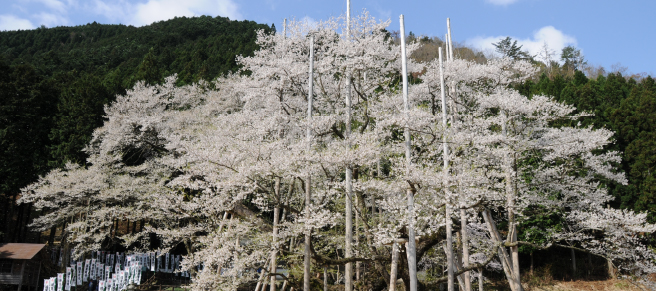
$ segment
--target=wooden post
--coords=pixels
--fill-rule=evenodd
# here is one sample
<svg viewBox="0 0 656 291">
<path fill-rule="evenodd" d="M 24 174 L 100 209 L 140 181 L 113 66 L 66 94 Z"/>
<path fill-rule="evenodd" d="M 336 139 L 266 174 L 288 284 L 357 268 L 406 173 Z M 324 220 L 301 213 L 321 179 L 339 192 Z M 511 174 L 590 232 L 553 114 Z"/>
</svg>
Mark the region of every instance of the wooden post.
<svg viewBox="0 0 656 291">
<path fill-rule="evenodd" d="M 36 281 L 35 288 L 38 289 L 39 282 L 40 276 L 41 261 L 39 261 L 39 268 L 38 266 Z"/>
<path fill-rule="evenodd" d="M 23 282 L 24 271 L 25 269 L 26 260 L 20 260 L 22 261 L 20 275 L 19 283 L 17 291 L 21 291 L 22 286 Z"/>
</svg>

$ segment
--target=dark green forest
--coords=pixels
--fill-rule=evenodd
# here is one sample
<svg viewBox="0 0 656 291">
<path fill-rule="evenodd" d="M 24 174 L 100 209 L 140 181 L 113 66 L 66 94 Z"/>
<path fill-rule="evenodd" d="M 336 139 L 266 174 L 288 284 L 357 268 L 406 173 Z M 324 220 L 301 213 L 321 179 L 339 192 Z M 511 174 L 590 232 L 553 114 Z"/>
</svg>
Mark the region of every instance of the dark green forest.
<svg viewBox="0 0 656 291">
<path fill-rule="evenodd" d="M 30 233 L 27 228 L 30 218 L 35 216 L 30 205 L 18 205 L 14 203 L 21 189 L 51 169 L 63 166 L 68 161 L 84 164 L 87 157 L 82 149 L 90 140 L 93 129 L 102 125 L 105 105 L 140 81 L 152 84 L 161 82 L 167 76 L 178 74 L 178 86 L 203 80 L 212 80 L 221 75 L 237 71 L 236 55 L 252 55 L 257 48 L 255 41 L 258 29 L 270 34 L 276 28 L 250 21 L 236 21 L 221 17 L 202 16 L 191 18 L 177 18 L 141 27 L 121 25 L 107 25 L 95 23 L 72 27 L 39 28 L 34 30 L 0 32 L 0 209 L 4 225 L 0 230 L 0 242 L 32 242 L 38 240 L 38 234 Z"/>
<path fill-rule="evenodd" d="M 652 77 L 647 77 L 638 81 L 632 78 L 628 79 L 618 73 L 612 73 L 605 76 L 601 75 L 589 80 L 581 71 L 576 71 L 573 76 L 556 75 L 550 78 L 545 73 L 537 81 L 529 81 L 519 86 L 519 91 L 526 95 L 540 94 L 552 96 L 557 100 L 575 106 L 579 112 L 587 112 L 595 115 L 582 120 L 582 124 L 599 128 L 604 127 L 615 132 L 615 143 L 606 151 L 621 151 L 623 160 L 620 166 L 624 171 L 629 181 L 627 186 L 612 184 L 608 185 L 616 199 L 611 206 L 616 208 L 629 209 L 642 212 L 648 211 L 650 221 L 656 221 L 656 175 L 653 171 L 656 164 L 656 83 Z"/>
</svg>

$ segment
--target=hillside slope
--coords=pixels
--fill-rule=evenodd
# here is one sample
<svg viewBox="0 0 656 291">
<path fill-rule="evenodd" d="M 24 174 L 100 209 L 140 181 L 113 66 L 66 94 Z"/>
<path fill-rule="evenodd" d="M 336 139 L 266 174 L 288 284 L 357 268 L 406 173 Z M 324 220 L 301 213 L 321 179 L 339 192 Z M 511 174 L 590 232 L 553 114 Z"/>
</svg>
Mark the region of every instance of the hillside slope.
<svg viewBox="0 0 656 291">
<path fill-rule="evenodd" d="M 90 139 L 93 129 L 101 125 L 104 113 L 103 106 L 141 80 L 150 83 L 159 83 L 167 76 L 178 74 L 178 85 L 213 79 L 221 75 L 237 71 L 236 55 L 252 55 L 257 48 L 255 41 L 258 29 L 270 33 L 276 29 L 250 21 L 233 21 L 227 18 L 203 16 L 191 18 L 177 18 L 141 27 L 92 23 L 73 27 L 42 28 L 31 30 L 0 32 L 0 210 L 8 223 L 0 231 L 0 242 L 25 242 L 28 231 L 25 226 L 31 215 L 29 205 L 16 206 L 14 201 L 19 190 L 52 168 L 62 166 L 68 161 L 85 164 L 86 154 L 81 151 Z"/>
</svg>

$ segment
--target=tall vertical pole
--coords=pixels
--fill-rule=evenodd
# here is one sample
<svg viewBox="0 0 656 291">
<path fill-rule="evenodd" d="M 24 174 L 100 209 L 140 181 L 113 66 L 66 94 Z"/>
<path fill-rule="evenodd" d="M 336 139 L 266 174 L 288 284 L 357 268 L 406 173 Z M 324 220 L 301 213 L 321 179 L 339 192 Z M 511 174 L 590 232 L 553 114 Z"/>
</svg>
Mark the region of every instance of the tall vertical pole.
<svg viewBox="0 0 656 291">
<path fill-rule="evenodd" d="M 461 227 L 462 243 L 462 257 L 463 267 L 466 268 L 469 266 L 469 241 L 467 230 L 467 223 L 468 223 L 465 209 L 461 207 L 460 212 Z M 450 60 L 453 60 L 453 50 L 451 29 L 450 22 L 450 18 L 447 18 L 447 24 L 449 43 L 449 56 Z M 465 272 L 463 277 L 464 285 L 464 291 L 471 291 L 471 276 L 469 271 Z M 462 191 L 461 198 L 463 206 L 465 203 L 466 194 Z M 454 85 L 451 92 L 455 94 L 455 87 Z M 454 121 L 455 119 L 455 115 L 456 111 L 454 113 Z M 454 110 L 456 105 L 454 104 Z"/>
<path fill-rule="evenodd" d="M 467 218 L 465 209 L 461 207 L 460 212 L 462 243 L 462 256 L 463 268 L 469 267 L 469 246 L 467 228 Z M 463 274 L 464 287 L 464 291 L 471 291 L 471 276 L 469 270 Z M 465 199 L 465 194 L 462 192 L 462 198 Z M 464 205 L 464 202 L 461 204 Z"/>
<path fill-rule="evenodd" d="M 446 248 L 448 279 L 448 291 L 454 291 L 454 263 L 453 248 L 452 227 L 451 212 L 452 212 L 449 200 L 450 196 L 447 185 L 448 182 L 445 177 L 444 185 L 445 191 L 446 215 L 445 213 L 446 223 L 447 246 Z M 446 176 L 449 167 L 448 160 L 447 129 L 447 119 L 445 89 L 443 66 L 442 48 L 438 48 L 441 92 L 442 116 L 442 121 L 444 129 L 443 140 L 443 170 Z"/>
<path fill-rule="evenodd" d="M 353 174 L 351 165 L 347 165 L 345 175 L 346 190 L 345 205 L 345 258 L 352 258 L 353 227 L 352 202 L 353 195 L 352 186 L 352 174 Z M 346 68 L 346 120 L 345 138 L 347 139 L 348 150 L 350 151 L 351 119 L 351 75 L 348 68 Z M 345 291 L 352 291 L 353 287 L 353 264 L 350 262 L 345 264 Z M 350 40 L 350 0 L 347 0 L 346 33 L 346 38 L 347 44 Z"/>
<path fill-rule="evenodd" d="M 280 186 L 281 178 L 277 176 L 275 183 L 276 205 L 274 208 L 273 234 L 273 248 L 271 256 L 271 260 L 270 273 L 277 273 L 277 244 L 278 228 L 280 213 L 280 205 L 282 197 L 280 191 Z M 270 287 L 270 291 L 276 291 L 276 276 L 273 276 L 269 279 L 271 280 Z M 286 38 L 286 19 L 284 19 L 283 24 L 283 38 Z M 284 216 L 284 210 L 283 212 L 283 218 Z"/>
<path fill-rule="evenodd" d="M 444 40 L 445 48 L 446 56 L 447 60 L 445 61 L 448 61 L 449 49 L 450 51 L 449 46 L 450 48 L 449 41 L 449 36 L 447 32 L 445 35 L 445 42 Z"/>
<path fill-rule="evenodd" d="M 308 229 L 305 234 L 305 245 L 304 268 L 304 291 L 310 291 L 310 280 L 311 264 L 310 257 L 311 231 Z M 308 121 L 312 121 L 313 93 L 313 61 L 314 55 L 313 50 L 314 36 L 310 37 L 309 77 L 308 100 L 308 111 L 307 115 Z M 305 199 L 306 219 L 310 219 L 311 191 L 311 174 L 308 174 L 306 180 Z M 312 133 L 310 124 L 307 126 L 306 137 L 308 142 L 307 147 L 307 153 L 309 156 L 311 149 Z"/>
<path fill-rule="evenodd" d="M 453 60 L 453 47 L 451 33 L 450 18 L 447 18 L 448 39 L 449 47 L 449 53 L 448 60 L 451 61 Z"/>
<path fill-rule="evenodd" d="M 410 291 L 417 291 L 416 256 L 416 247 L 414 226 L 413 222 L 414 204 L 414 195 L 412 187 L 409 184 L 406 193 L 407 197 L 408 219 L 408 240 L 406 253 L 407 253 L 408 268 L 410 280 Z M 407 77 L 407 63 L 405 37 L 404 16 L 400 14 L 401 46 L 402 73 L 404 108 L 406 120 L 409 120 L 408 82 Z M 411 141 L 410 130 L 408 121 L 406 121 L 404 133 L 405 139 L 406 172 L 406 176 L 410 176 L 411 154 Z"/>
<path fill-rule="evenodd" d="M 273 249 L 271 255 L 270 273 L 277 273 L 277 249 L 278 229 L 280 210 L 281 197 L 280 190 L 281 178 L 277 177 L 275 180 L 275 186 L 274 186 L 276 198 L 276 204 L 274 208 L 273 227 L 273 232 L 272 241 Z M 270 291 L 276 291 L 276 276 L 271 276 L 270 281 Z"/>
</svg>

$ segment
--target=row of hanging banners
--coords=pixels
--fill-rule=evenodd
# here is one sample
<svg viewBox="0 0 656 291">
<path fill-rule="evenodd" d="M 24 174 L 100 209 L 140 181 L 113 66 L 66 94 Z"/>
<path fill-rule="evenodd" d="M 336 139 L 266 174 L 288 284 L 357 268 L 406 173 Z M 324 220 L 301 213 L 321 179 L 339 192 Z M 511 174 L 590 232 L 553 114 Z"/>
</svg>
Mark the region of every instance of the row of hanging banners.
<svg viewBox="0 0 656 291">
<path fill-rule="evenodd" d="M 189 278 L 189 272 L 185 271 L 181 272 L 176 271 L 179 267 L 182 259 L 180 255 L 175 255 L 167 253 L 163 254 L 156 252 L 126 255 L 122 253 L 110 254 L 99 251 L 93 254 L 93 258 L 82 261 L 72 262 L 71 266 L 66 268 L 66 273 L 58 273 L 56 277 L 52 277 L 48 279 L 44 279 L 44 287 L 43 291 L 70 291 L 72 287 L 81 286 L 86 282 L 93 281 L 98 281 L 98 291 L 115 291 L 126 290 L 128 285 L 133 284 L 140 285 L 141 281 L 142 272 L 149 270 L 153 272 L 175 273 L 175 276 L 180 276 Z"/>
</svg>

